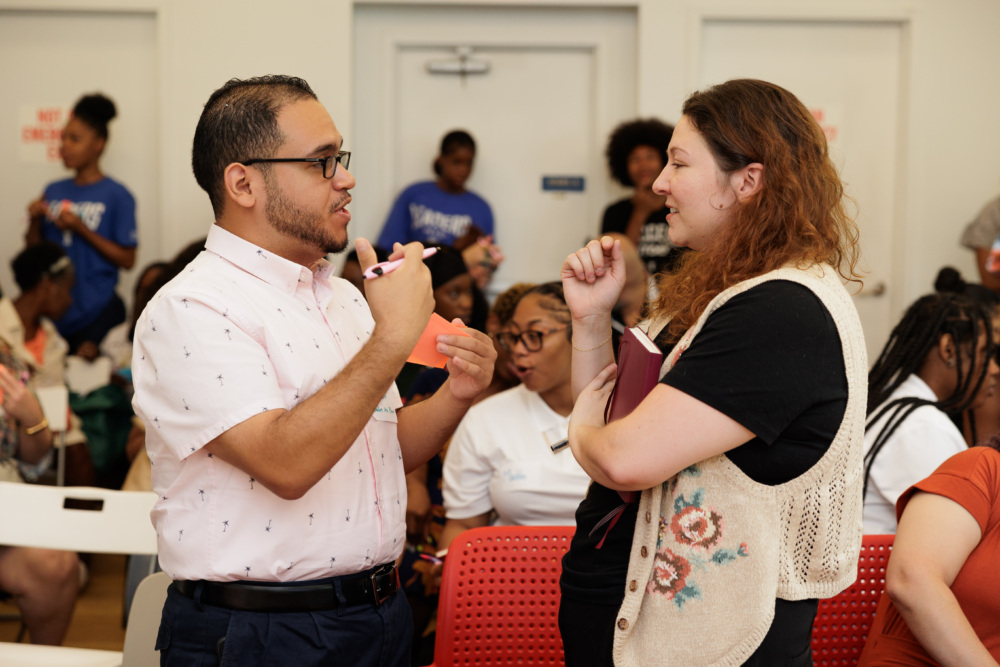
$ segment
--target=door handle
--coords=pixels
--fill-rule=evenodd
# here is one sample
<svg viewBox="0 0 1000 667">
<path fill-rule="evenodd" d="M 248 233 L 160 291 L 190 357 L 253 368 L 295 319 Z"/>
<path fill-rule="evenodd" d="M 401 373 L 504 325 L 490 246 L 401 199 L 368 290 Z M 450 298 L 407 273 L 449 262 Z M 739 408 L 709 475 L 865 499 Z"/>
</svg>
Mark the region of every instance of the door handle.
<svg viewBox="0 0 1000 667">
<path fill-rule="evenodd" d="M 854 296 L 859 297 L 880 297 L 886 292 L 887 288 L 885 281 L 880 281 L 873 286 L 863 289 Z"/>
</svg>

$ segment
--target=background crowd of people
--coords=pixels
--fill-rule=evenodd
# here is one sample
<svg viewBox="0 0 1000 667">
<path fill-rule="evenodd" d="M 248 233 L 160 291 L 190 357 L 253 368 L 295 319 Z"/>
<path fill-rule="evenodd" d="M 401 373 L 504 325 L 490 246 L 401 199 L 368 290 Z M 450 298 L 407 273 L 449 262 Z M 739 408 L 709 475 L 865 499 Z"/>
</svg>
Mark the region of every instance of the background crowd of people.
<svg viewBox="0 0 1000 667">
<path fill-rule="evenodd" d="M 484 197 L 466 188 L 477 155 L 473 135 L 457 129 L 446 134 L 432 163 L 434 178 L 408 186 L 398 195 L 376 243 L 348 254 L 340 274 L 366 296 L 362 269 L 416 242 L 439 248 L 426 262 L 436 315 L 492 340 L 496 368 L 430 460 L 406 468 L 406 547 L 400 546 L 400 578 L 414 622 L 412 665 L 430 662 L 441 559 L 462 530 L 488 524 L 577 526 L 563 566 L 560 624 L 568 665 L 632 665 L 726 661 L 750 665 L 806 665 L 817 602 L 851 584 L 862 534 L 898 533 L 879 611 L 862 664 L 923 664 L 996 664 L 1000 651 L 1000 598 L 986 585 L 1000 535 L 1000 344 L 1000 199 L 988 204 L 960 238 L 975 253 L 981 283 L 968 283 L 953 269 L 943 268 L 932 290 L 908 307 L 877 359 L 867 360 L 864 336 L 847 287 L 858 283 L 858 234 L 822 131 L 806 107 L 790 92 L 759 80 L 734 80 L 691 95 L 674 126 L 655 118 L 629 120 L 613 130 L 605 150 L 610 176 L 633 193 L 604 209 L 600 236 L 567 258 L 557 282 L 513 285 L 488 302 L 487 289 L 504 256 L 503 229 Z M 132 342 L 145 305 L 206 252 L 206 239 L 195 240 L 175 257 L 143 266 L 129 310 L 116 290 L 120 270 L 134 267 L 136 254 L 135 202 L 126 187 L 99 169 L 116 106 L 101 93 L 81 97 L 64 131 L 60 154 L 72 177 L 49 184 L 29 206 L 24 248 L 11 260 L 19 295 L 0 298 L 0 480 L 50 483 L 53 437 L 33 389 L 67 383 L 66 358 L 110 359 L 106 387 L 73 397 L 65 441 L 67 483 L 153 490 L 143 420 L 131 413 Z M 60 643 L 86 568 L 76 555 L 0 546 L 0 589 L 15 597 L 34 643 Z M 624 329 L 639 325 L 665 356 L 659 383 L 631 415 L 606 425 L 603 412 L 614 380 L 617 343 Z M 401 411 L 433 398 L 455 375 L 455 361 L 443 369 L 407 362 L 395 375 Z M 349 154 L 321 165 L 324 179 L 347 178 Z M 261 157 L 237 164 L 308 160 Z M 728 612 L 737 601 L 744 613 L 737 620 Z M 809 535 L 808 554 L 797 547 Z"/>
</svg>

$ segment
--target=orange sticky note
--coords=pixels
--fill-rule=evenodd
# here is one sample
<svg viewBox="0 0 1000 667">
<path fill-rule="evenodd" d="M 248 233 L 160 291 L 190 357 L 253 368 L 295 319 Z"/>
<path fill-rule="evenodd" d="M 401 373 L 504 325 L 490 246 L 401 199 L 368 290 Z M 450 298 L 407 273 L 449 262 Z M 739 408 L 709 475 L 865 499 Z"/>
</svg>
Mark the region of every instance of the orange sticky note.
<svg viewBox="0 0 1000 667">
<path fill-rule="evenodd" d="M 449 358 L 436 349 L 438 335 L 449 334 L 469 336 L 464 330 L 449 322 L 435 312 L 431 316 L 429 321 L 407 361 L 411 363 L 439 368 L 443 368 Z"/>
</svg>

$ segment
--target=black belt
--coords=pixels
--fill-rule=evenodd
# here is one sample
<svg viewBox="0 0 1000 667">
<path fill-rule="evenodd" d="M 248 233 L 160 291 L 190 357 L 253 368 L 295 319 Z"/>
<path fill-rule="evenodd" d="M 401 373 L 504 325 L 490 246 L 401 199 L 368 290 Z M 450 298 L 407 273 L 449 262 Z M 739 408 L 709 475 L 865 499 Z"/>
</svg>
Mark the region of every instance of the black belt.
<svg viewBox="0 0 1000 667">
<path fill-rule="evenodd" d="M 394 564 L 390 563 L 356 574 L 346 575 L 307 584 L 286 584 L 263 582 L 248 583 L 242 582 L 217 582 L 198 580 L 180 580 L 172 582 L 173 587 L 183 595 L 209 605 L 235 610 L 263 612 L 301 612 L 329 610 L 344 606 L 368 604 L 379 606 L 399 589 L 399 576 Z"/>
</svg>

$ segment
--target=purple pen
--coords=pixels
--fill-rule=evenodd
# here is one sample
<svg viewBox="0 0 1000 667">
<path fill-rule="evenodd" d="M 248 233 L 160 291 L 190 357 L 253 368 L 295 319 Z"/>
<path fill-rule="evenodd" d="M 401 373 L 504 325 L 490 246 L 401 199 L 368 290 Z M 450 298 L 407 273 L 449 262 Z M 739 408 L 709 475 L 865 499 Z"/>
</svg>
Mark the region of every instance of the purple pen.
<svg viewBox="0 0 1000 667">
<path fill-rule="evenodd" d="M 388 261 L 378 263 L 366 270 L 363 274 L 364 279 L 368 280 L 382 276 L 393 271 L 401 265 L 403 261 L 401 258 L 397 260 Z M 438 251 L 437 247 L 425 248 L 422 255 L 424 260 L 432 256 Z"/>
</svg>

